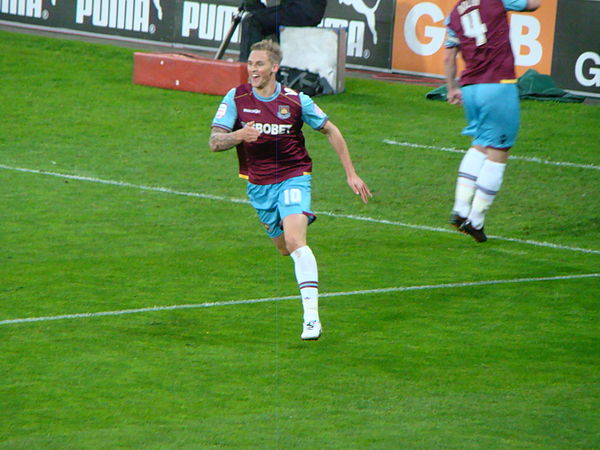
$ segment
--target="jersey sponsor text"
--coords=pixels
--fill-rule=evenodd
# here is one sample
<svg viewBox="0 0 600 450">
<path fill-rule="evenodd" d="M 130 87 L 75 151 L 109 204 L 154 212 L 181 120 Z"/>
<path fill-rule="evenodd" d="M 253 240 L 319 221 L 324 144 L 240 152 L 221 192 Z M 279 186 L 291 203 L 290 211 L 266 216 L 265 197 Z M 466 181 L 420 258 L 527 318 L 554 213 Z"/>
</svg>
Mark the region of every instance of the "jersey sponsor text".
<svg viewBox="0 0 600 450">
<path fill-rule="evenodd" d="M 252 126 L 260 132 L 265 134 L 274 136 L 279 135 L 286 135 L 290 134 L 290 131 L 293 125 L 289 124 L 280 124 L 260 123 L 256 123 Z M 245 122 L 241 124 L 245 126 Z"/>
</svg>

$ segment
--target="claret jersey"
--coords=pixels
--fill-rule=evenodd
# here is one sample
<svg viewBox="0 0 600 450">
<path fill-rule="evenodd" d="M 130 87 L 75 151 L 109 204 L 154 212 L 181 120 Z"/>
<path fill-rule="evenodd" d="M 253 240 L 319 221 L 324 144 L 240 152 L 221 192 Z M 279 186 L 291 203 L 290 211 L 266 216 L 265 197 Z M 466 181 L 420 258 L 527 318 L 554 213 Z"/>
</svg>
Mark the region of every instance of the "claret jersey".
<svg viewBox="0 0 600 450">
<path fill-rule="evenodd" d="M 270 98 L 264 98 L 257 95 L 248 83 L 231 90 L 224 98 L 212 122 L 212 126 L 232 131 L 242 128 L 247 122 L 255 122 L 254 126 L 262 133 L 256 142 L 240 144 L 237 148 L 240 167 L 240 176 L 248 179 L 251 183 L 261 185 L 278 183 L 290 178 L 312 173 L 312 161 L 306 149 L 302 128 L 304 122 L 318 131 L 324 126 L 328 118 L 313 101 L 310 97 L 278 84 L 275 93 Z"/>
<path fill-rule="evenodd" d="M 514 58 L 510 42 L 510 32 L 508 22 L 506 18 L 507 10 L 523 11 L 527 5 L 527 0 L 461 0 L 456 5 L 446 20 L 448 32 L 446 48 L 459 46 L 466 66 L 460 77 L 461 86 L 472 84 L 514 82 L 516 77 L 514 69 Z"/>
</svg>

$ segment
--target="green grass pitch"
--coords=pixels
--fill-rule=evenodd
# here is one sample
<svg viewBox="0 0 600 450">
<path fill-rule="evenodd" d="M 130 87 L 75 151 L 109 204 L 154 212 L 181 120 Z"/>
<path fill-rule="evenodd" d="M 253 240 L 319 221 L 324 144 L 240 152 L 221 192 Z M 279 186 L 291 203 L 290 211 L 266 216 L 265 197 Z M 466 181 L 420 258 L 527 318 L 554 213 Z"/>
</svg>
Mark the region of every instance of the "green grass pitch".
<svg viewBox="0 0 600 450">
<path fill-rule="evenodd" d="M 325 448 L 600 448 L 600 341 L 599 337 L 600 261 L 600 107 L 583 104 L 523 102 L 521 132 L 500 193 L 486 221 L 490 240 L 481 245 L 447 227 L 460 154 L 447 149 L 465 149 L 469 142 L 458 134 L 465 122 L 460 108 L 425 100 L 426 87 L 347 78 L 345 93 L 316 99 L 347 138 L 357 170 L 375 194 L 369 205 L 362 205 L 347 187 L 341 165 L 321 133 L 304 132 L 314 161 L 313 206 L 320 219 L 310 228 L 309 242 L 319 262 L 323 337 L 317 342 L 301 342 L 301 311 L 291 260 L 278 255 L 246 202 L 244 183 L 237 178 L 234 153 L 212 154 L 206 144 L 219 97 L 132 85 L 132 49 L 0 32 L 0 449 L 197 448 Z"/>
</svg>

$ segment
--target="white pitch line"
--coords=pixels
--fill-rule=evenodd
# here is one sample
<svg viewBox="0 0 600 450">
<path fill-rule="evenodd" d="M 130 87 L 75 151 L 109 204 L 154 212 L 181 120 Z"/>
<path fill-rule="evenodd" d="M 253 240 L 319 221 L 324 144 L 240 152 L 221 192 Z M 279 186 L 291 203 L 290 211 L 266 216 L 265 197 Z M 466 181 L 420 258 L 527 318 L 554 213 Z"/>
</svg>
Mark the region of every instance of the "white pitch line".
<svg viewBox="0 0 600 450">
<path fill-rule="evenodd" d="M 243 199 L 191 192 L 174 190 L 169 188 L 144 185 L 138 185 L 126 182 L 102 179 L 91 177 L 65 174 L 35 169 L 13 167 L 0 164 L 0 169 L 12 170 L 27 173 L 39 174 L 61 178 L 131 188 L 148 191 L 226 202 L 240 204 L 249 204 L 249 200 Z M 397 221 L 393 221 L 368 217 L 335 213 L 323 211 L 314 211 L 318 215 L 322 215 L 337 218 L 404 227 L 418 230 L 449 233 L 456 233 L 456 231 L 445 228 L 411 224 Z M 487 236 L 494 239 L 530 245 L 590 254 L 600 254 L 600 250 L 589 249 L 531 240 L 525 240 L 494 235 Z"/>
<path fill-rule="evenodd" d="M 288 296 L 225 301 L 150 307 L 133 309 L 87 313 L 68 314 L 52 316 L 10 319 L 0 321 L 0 326 L 4 325 L 74 319 L 90 318 L 108 316 L 116 316 L 149 312 L 189 309 L 193 309 L 246 304 L 253 304 L 298 299 L 297 295 Z M 373 294 L 425 290 L 507 284 L 580 279 L 600 277 L 600 273 L 544 277 L 539 277 L 496 280 L 489 280 L 470 282 L 451 283 L 432 285 L 422 285 L 371 289 L 363 290 L 326 293 L 320 293 L 319 297 L 324 298 Z"/>
<path fill-rule="evenodd" d="M 516 155 L 510 155 L 508 159 L 518 160 L 543 164 L 550 165 L 581 168 L 585 169 L 600 170 L 600 166 L 589 164 L 584 164 L 568 162 L 562 162 L 554 161 L 533 157 L 527 157 Z M 438 147 L 434 146 L 417 144 L 406 142 L 400 142 L 392 140 L 384 139 L 383 142 L 390 145 L 414 148 L 421 148 L 446 152 L 457 153 L 466 153 L 466 151 L 460 149 L 445 147 Z"/>
<path fill-rule="evenodd" d="M 10 170 L 28 173 L 44 175 L 66 179 L 91 182 L 96 183 L 115 186 L 126 187 L 142 190 L 191 197 L 234 203 L 249 204 L 249 200 L 206 194 L 174 190 L 169 188 L 161 187 L 157 186 L 139 185 L 126 182 L 102 179 L 91 177 L 58 173 L 43 170 L 13 167 L 0 164 L 0 169 Z"/>
<path fill-rule="evenodd" d="M 315 214 L 341 218 L 383 224 L 397 226 L 414 229 L 428 231 L 440 232 L 456 234 L 456 230 L 446 228 L 417 225 L 406 223 L 353 215 L 348 215 L 318 211 Z M 542 247 L 579 252 L 590 254 L 600 254 L 600 250 L 589 249 L 562 245 L 542 241 L 526 240 L 495 235 L 489 235 L 488 233 L 487 237 L 493 239 Z"/>
</svg>

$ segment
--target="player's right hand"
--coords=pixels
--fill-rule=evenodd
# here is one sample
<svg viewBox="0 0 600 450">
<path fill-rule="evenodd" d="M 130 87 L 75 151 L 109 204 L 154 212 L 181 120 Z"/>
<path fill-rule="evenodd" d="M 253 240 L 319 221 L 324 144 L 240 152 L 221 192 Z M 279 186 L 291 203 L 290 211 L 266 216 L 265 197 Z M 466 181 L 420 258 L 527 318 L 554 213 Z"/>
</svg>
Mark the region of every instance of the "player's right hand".
<svg viewBox="0 0 600 450">
<path fill-rule="evenodd" d="M 254 126 L 255 122 L 251 121 L 246 124 L 240 131 L 240 137 L 243 142 L 251 143 L 257 141 L 261 134 Z"/>
</svg>

